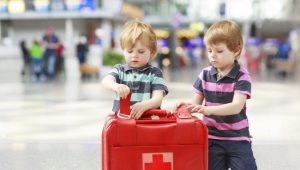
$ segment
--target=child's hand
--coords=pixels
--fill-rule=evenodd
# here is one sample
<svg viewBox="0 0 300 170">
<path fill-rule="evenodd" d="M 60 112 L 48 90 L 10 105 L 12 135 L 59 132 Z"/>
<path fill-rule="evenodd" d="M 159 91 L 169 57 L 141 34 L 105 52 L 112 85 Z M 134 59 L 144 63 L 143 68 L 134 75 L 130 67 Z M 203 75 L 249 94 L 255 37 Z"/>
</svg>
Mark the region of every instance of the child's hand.
<svg viewBox="0 0 300 170">
<path fill-rule="evenodd" d="M 116 84 L 116 87 L 115 85 L 114 90 L 120 97 L 121 98 L 125 99 L 128 94 L 130 93 L 130 89 L 127 85 L 123 84 Z"/>
<path fill-rule="evenodd" d="M 175 111 L 182 105 L 188 105 L 188 103 L 184 102 L 180 102 L 175 104 L 175 109 L 174 107 L 173 112 L 177 112 Z"/>
<path fill-rule="evenodd" d="M 192 113 L 196 112 L 204 114 L 204 106 L 195 104 L 187 104 L 187 106 L 188 110 Z"/>
<path fill-rule="evenodd" d="M 135 119 L 139 119 L 146 110 L 146 109 L 145 105 L 141 102 L 138 102 L 131 106 L 131 114 L 130 112 L 131 118 Z"/>
</svg>

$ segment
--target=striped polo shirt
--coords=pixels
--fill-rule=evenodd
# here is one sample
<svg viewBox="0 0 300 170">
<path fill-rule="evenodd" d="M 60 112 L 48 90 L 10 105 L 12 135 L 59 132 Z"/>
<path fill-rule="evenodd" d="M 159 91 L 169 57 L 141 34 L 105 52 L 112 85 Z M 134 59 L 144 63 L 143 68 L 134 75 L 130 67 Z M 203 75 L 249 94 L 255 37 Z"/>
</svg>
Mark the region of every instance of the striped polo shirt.
<svg viewBox="0 0 300 170">
<path fill-rule="evenodd" d="M 197 78 L 193 86 L 194 92 L 200 94 L 204 96 L 204 104 L 207 106 L 216 106 L 232 102 L 234 93 L 241 93 L 247 95 L 248 100 L 251 96 L 251 79 L 249 74 L 247 70 L 239 65 L 236 61 L 234 66 L 230 72 L 219 80 L 217 80 L 217 69 L 211 66 L 204 68 Z M 230 140 L 245 140 L 250 141 L 251 137 L 249 132 L 249 128 L 248 119 L 246 113 L 246 103 L 244 107 L 238 114 L 225 116 L 218 116 L 212 115 L 208 116 L 204 116 L 203 120 L 207 126 L 209 131 L 209 139 Z"/>
<path fill-rule="evenodd" d="M 163 91 L 164 95 L 168 95 L 168 89 L 164 80 L 162 72 L 159 68 L 152 66 L 148 64 L 140 68 L 133 68 L 125 64 L 122 65 L 117 63 L 109 73 L 111 75 L 115 78 L 117 83 L 122 84 L 126 84 L 131 90 L 131 105 L 132 105 L 138 102 L 147 100 L 151 99 L 152 95 L 152 91 L 159 90 Z M 115 97 L 112 111 L 117 112 L 119 109 L 119 101 L 120 97 L 116 94 Z"/>
</svg>

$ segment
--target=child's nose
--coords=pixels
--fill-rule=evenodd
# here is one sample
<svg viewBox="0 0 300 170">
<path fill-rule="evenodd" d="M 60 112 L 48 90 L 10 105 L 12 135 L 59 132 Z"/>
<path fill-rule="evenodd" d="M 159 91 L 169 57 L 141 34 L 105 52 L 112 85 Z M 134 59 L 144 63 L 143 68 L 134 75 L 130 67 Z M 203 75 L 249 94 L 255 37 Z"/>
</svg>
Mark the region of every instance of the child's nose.
<svg viewBox="0 0 300 170">
<path fill-rule="evenodd" d="M 137 57 L 137 53 L 135 52 L 133 52 L 132 55 L 132 57 Z"/>
<path fill-rule="evenodd" d="M 212 58 L 215 58 L 216 57 L 216 53 L 214 52 L 212 52 L 211 55 Z"/>
</svg>

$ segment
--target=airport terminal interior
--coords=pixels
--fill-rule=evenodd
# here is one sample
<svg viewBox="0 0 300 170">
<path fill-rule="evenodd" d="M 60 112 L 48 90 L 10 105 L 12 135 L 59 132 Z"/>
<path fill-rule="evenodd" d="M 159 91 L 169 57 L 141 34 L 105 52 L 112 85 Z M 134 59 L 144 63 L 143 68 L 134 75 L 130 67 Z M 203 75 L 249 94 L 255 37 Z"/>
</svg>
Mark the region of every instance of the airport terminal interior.
<svg viewBox="0 0 300 170">
<path fill-rule="evenodd" d="M 247 110 L 252 138 L 252 147 L 259 170 L 300 170 L 299 160 L 300 156 L 300 114 L 299 110 L 300 100 L 300 14 L 298 9 L 300 2 L 291 0 L 241 0 L 237 1 L 221 0 L 94 0 L 87 1 L 72 0 L 0 0 L 0 170 L 101 170 L 101 137 L 102 129 L 108 115 L 112 114 L 113 93 L 102 86 L 101 80 L 115 64 L 124 62 L 118 39 L 123 24 L 130 19 L 137 18 L 152 25 L 157 36 L 158 54 L 151 64 L 162 69 L 170 93 L 163 99 L 162 108 L 173 112 L 176 103 L 192 100 L 193 92 L 192 85 L 202 69 L 209 65 L 203 38 L 208 27 L 213 23 L 222 19 L 231 19 L 238 23 L 243 33 L 245 46 L 238 62 L 249 71 L 252 78 L 252 96 L 247 102 Z M 43 35 L 48 31 L 53 32 L 62 46 L 56 49 L 57 54 L 52 73 L 47 64 L 36 67 L 36 58 L 32 57 L 25 59 L 23 50 L 32 51 L 38 46 L 42 49 Z M 286 57 L 278 55 L 283 43 L 289 47 Z M 202 114 L 195 114 L 201 120 Z M 40 61 L 45 61 L 43 54 Z"/>
</svg>

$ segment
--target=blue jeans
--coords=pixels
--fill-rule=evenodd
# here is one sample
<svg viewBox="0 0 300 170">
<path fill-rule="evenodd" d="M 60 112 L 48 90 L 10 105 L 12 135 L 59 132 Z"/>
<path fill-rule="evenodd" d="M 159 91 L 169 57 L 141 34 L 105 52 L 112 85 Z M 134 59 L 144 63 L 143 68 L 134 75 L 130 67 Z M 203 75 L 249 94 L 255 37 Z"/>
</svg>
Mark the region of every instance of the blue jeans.
<svg viewBox="0 0 300 170">
<path fill-rule="evenodd" d="M 40 74 L 42 70 L 42 60 L 41 59 L 33 58 L 32 61 L 32 69 L 35 74 Z"/>
<path fill-rule="evenodd" d="M 251 143 L 247 141 L 235 141 L 217 140 L 209 139 L 209 170 L 228 170 L 228 168 L 231 168 L 231 170 L 257 170 L 256 162 L 254 157 L 253 154 Z"/>
<path fill-rule="evenodd" d="M 51 54 L 53 55 L 48 55 L 47 58 L 47 72 L 48 76 L 53 78 L 55 70 L 56 59 L 56 55 L 55 55 Z"/>
</svg>

